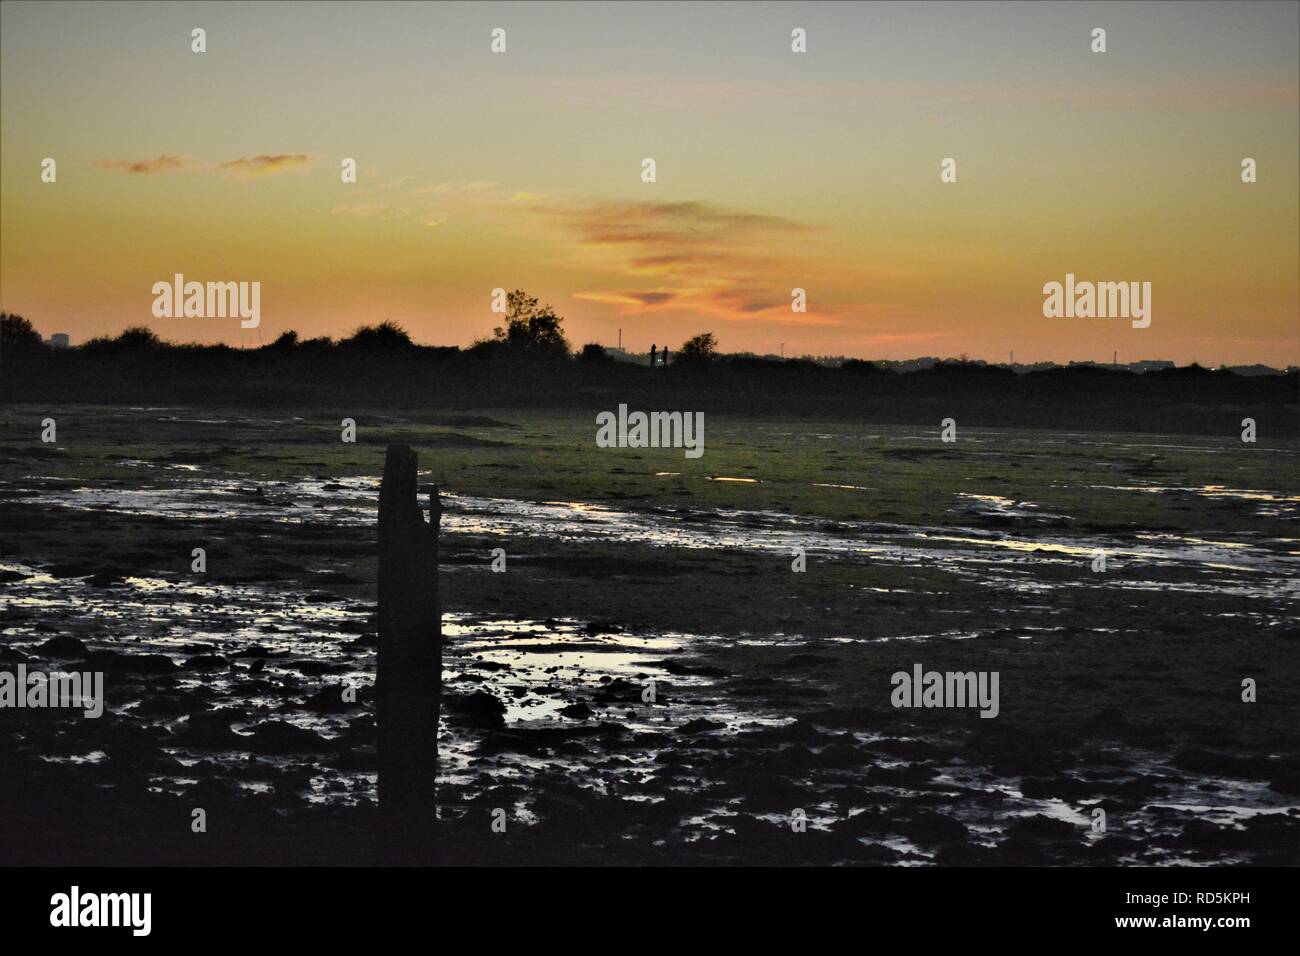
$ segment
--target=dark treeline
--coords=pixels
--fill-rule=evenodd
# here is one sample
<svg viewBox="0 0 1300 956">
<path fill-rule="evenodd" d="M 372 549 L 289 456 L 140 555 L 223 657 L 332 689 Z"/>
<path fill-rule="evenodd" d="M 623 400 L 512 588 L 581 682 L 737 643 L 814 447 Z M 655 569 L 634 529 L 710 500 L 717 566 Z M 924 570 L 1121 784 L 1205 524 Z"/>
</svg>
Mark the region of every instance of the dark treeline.
<svg viewBox="0 0 1300 956">
<path fill-rule="evenodd" d="M 971 426 L 1041 427 L 1239 435 L 1243 418 L 1255 418 L 1261 439 L 1300 434 L 1300 378 L 1295 374 L 1246 376 L 1194 366 L 1139 373 L 1080 365 L 1019 374 L 1003 367 L 957 362 L 901 374 L 858 360 L 833 368 L 806 361 L 713 355 L 677 356 L 670 366 L 653 368 L 612 358 L 596 345 L 580 351 L 518 349 L 491 339 L 468 349 L 415 345 L 394 325 L 364 329 L 342 342 L 323 339 L 300 342 L 291 332 L 258 349 L 166 344 L 144 329 L 73 348 L 51 348 L 29 341 L 0 343 L 0 400 L 9 403 L 84 403 L 216 406 L 429 409 L 504 407 L 612 410 L 624 402 L 632 409 L 842 418 L 874 422 L 937 425 L 946 416 Z"/>
</svg>

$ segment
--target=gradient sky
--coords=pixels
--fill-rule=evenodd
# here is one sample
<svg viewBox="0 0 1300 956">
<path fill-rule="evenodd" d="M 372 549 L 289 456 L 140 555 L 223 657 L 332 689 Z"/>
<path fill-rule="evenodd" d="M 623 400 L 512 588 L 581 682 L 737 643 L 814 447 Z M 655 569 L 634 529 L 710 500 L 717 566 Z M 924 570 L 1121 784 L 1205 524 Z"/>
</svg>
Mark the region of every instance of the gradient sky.
<svg viewBox="0 0 1300 956">
<path fill-rule="evenodd" d="M 894 358 L 933 354 L 1019 361 L 1164 358 L 1209 363 L 1300 363 L 1300 4 L 822 4 L 2 3 L 0 13 L 0 306 L 78 341 L 145 323 L 170 340 L 258 344 L 286 329 L 333 337 L 390 317 L 422 342 L 463 345 L 492 332 L 491 289 L 522 287 L 558 309 L 573 344 L 623 342 L 636 351 L 711 329 L 724 350 Z M 242 333 L 235 319 L 153 319 L 151 286 L 180 272 L 189 279 L 261 281 L 262 327 Z M 1152 282 L 1153 324 L 1139 331 L 1120 319 L 1044 319 L 1042 286 L 1070 272 L 1082 280 Z M 1108 29 L 1108 53 L 1089 52 L 1092 27 Z M 941 158 L 957 159 L 958 183 L 939 182 Z M 808 53 L 790 53 L 791 28 L 807 29 Z M 358 183 L 339 182 L 342 158 L 358 160 Z M 507 29 L 508 52 L 489 52 L 491 28 Z M 807 289 L 808 313 L 790 312 L 790 289 Z M 206 28 L 208 53 L 190 52 L 190 30 Z M 41 159 L 57 159 L 58 183 L 41 183 Z M 1241 183 L 1240 161 L 1257 159 L 1259 182 Z M 641 183 L 641 158 L 656 158 L 658 182 Z"/>
</svg>

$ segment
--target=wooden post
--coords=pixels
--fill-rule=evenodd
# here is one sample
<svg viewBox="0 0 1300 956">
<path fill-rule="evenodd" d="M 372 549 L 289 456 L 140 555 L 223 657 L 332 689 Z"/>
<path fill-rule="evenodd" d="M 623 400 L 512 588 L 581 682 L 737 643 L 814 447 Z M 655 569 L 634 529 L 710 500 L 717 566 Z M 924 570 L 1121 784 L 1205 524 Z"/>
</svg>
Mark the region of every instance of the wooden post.
<svg viewBox="0 0 1300 956">
<path fill-rule="evenodd" d="M 389 445 L 380 492 L 378 585 L 379 629 L 376 686 L 378 745 L 379 859 L 384 864 L 420 865 L 436 862 L 436 806 L 437 738 L 441 689 L 441 614 L 437 579 L 440 506 L 436 487 L 430 494 L 430 522 L 426 524 L 418 504 L 417 457 L 408 445 Z"/>
</svg>

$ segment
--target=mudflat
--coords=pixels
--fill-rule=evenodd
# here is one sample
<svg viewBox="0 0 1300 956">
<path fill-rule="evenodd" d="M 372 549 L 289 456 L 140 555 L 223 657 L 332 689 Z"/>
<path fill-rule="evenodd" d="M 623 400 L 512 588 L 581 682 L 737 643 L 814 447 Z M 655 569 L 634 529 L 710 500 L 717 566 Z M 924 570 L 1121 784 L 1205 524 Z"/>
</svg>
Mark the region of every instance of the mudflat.
<svg viewBox="0 0 1300 956">
<path fill-rule="evenodd" d="M 446 862 L 922 863 L 1294 863 L 1300 860 L 1300 667 L 1297 593 L 1300 442 L 1241 438 L 966 428 L 948 445 L 933 427 L 708 416 L 705 455 L 693 460 L 677 449 L 596 447 L 597 411 L 350 412 L 358 441 L 341 442 L 340 414 L 163 407 L 7 405 L 0 416 L 0 666 L 104 672 L 104 715 L 91 721 L 68 709 L 0 709 L 0 761 L 22 786 L 2 788 L 0 862 L 367 863 L 373 858 L 376 506 L 385 445 L 404 441 L 418 450 L 422 480 L 443 490 L 444 696 L 438 810 Z M 999 674 L 996 718 L 970 708 L 893 706 L 891 675 L 916 669 Z M 57 419 L 58 442 L 40 442 L 45 417 Z M 206 811 L 207 833 L 192 832 L 194 808 Z M 505 550 L 505 571 L 492 571 L 494 548 Z M 193 571 L 193 549 L 204 549 L 206 571 Z"/>
</svg>

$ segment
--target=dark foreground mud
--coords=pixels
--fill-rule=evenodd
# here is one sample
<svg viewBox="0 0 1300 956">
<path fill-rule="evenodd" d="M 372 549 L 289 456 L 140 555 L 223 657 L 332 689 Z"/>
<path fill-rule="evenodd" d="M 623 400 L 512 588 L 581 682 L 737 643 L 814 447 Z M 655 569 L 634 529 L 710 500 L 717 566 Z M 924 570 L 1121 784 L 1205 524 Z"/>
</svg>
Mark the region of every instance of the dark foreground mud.
<svg viewBox="0 0 1300 956">
<path fill-rule="evenodd" d="M 1293 455 L 1279 452 L 1276 483 L 1258 463 L 1246 487 L 1186 475 L 1106 478 L 1117 500 L 1141 499 L 1144 522 L 1080 499 L 1072 509 L 961 482 L 923 491 L 942 518 L 924 522 L 870 511 L 852 518 L 710 503 L 624 501 L 485 496 L 477 482 L 449 483 L 443 527 L 444 688 L 439 797 L 443 860 L 456 863 L 1294 863 L 1300 860 L 1300 771 L 1294 491 L 1283 476 Z M 375 477 L 330 465 L 284 468 L 292 453 L 262 444 L 266 467 L 189 444 L 194 424 L 135 426 L 118 411 L 100 413 L 105 427 L 149 432 L 149 458 L 67 448 L 59 459 L 23 440 L 5 445 L 0 502 L 0 668 L 103 671 L 107 701 L 100 719 L 67 710 L 0 709 L 0 861 L 17 863 L 256 862 L 357 864 L 373 861 L 375 758 L 372 712 Z M 999 713 L 891 707 L 891 675 L 917 665 L 941 671 L 999 671 Z M 460 425 L 485 465 L 511 463 L 497 428 Z M 692 490 L 652 463 L 641 480 Z M 887 464 L 856 477 L 862 488 L 891 480 Z M 1204 534 L 1188 530 L 1187 506 L 1205 510 Z M 191 548 L 207 549 L 208 572 L 191 572 Z M 791 573 L 792 548 L 805 547 L 809 570 Z M 490 571 L 492 548 L 508 551 L 505 574 Z M 1242 679 L 1257 681 L 1258 702 L 1242 703 Z M 1168 520 L 1150 520 L 1150 498 L 1165 502 Z M 194 809 L 206 811 L 207 833 L 191 832 Z M 1089 567 L 1098 549 L 1110 556 L 1106 573 Z M 823 493 L 854 494 L 854 484 L 835 481 Z M 996 436 L 970 454 L 987 456 Z"/>
</svg>

